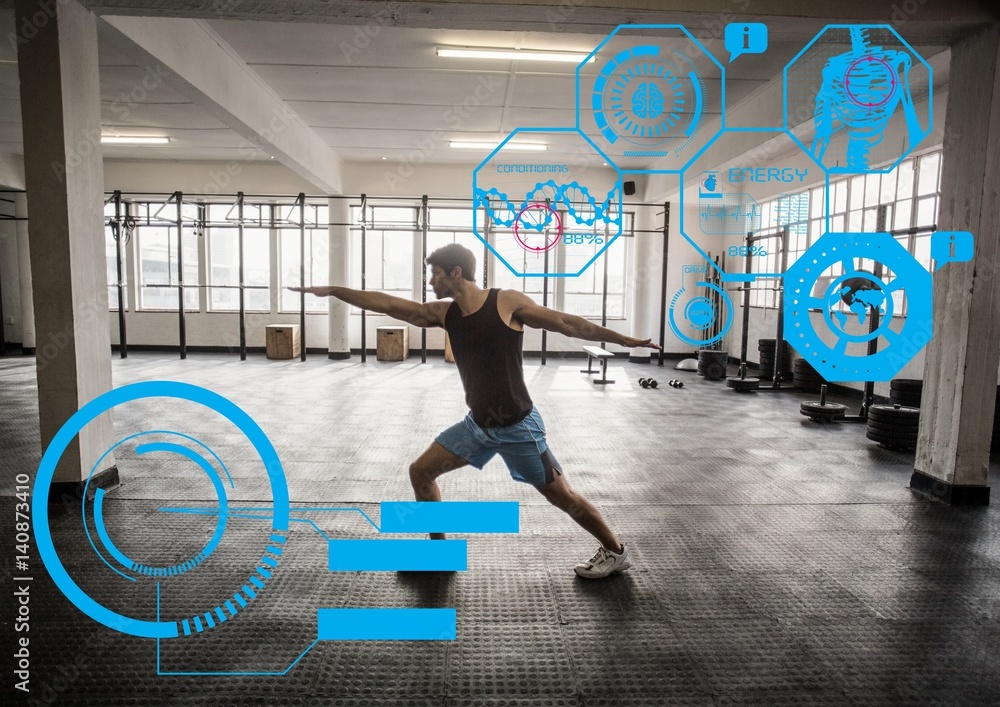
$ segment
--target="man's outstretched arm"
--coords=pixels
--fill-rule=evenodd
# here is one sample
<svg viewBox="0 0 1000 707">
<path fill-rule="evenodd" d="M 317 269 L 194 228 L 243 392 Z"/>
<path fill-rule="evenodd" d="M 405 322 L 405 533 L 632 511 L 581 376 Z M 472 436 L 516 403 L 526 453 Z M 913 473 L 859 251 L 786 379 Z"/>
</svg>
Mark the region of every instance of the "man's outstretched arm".
<svg viewBox="0 0 1000 707">
<path fill-rule="evenodd" d="M 420 327 L 434 327 L 443 325 L 439 312 L 440 307 L 424 304 L 374 291 L 365 291 L 337 286 L 317 286 L 313 287 L 290 287 L 286 289 L 296 292 L 303 292 L 323 297 L 332 296 L 359 308 L 384 314 Z"/>
<path fill-rule="evenodd" d="M 612 343 L 629 348 L 645 347 L 659 349 L 659 345 L 651 343 L 651 339 L 642 340 L 626 336 L 613 330 L 598 325 L 581 317 L 538 305 L 525 294 L 518 292 L 512 292 L 514 299 L 513 316 L 525 326 L 543 329 L 575 338 L 591 341 Z"/>
</svg>

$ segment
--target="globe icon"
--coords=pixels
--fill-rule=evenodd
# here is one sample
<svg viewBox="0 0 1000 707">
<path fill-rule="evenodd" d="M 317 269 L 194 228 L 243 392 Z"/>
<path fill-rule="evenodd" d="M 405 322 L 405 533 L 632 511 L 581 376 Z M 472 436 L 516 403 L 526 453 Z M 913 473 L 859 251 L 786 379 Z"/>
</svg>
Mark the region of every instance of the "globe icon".
<svg viewBox="0 0 1000 707">
<path fill-rule="evenodd" d="M 846 334 L 849 322 L 854 319 L 861 328 L 868 322 L 869 313 L 877 307 L 884 316 L 885 312 L 886 297 L 878 281 L 872 278 L 863 276 L 849 278 L 834 285 L 828 293 L 827 302 L 831 322 Z M 847 313 L 840 307 L 841 303 L 847 305 Z"/>
</svg>

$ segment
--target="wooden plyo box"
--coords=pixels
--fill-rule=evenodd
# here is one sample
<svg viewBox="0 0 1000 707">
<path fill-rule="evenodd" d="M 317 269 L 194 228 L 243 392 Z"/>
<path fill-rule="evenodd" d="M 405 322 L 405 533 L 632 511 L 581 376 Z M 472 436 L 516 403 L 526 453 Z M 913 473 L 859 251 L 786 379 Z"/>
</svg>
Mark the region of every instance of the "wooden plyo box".
<svg viewBox="0 0 1000 707">
<path fill-rule="evenodd" d="M 377 330 L 377 361 L 402 361 L 409 357 L 409 328 L 396 326 L 379 326 Z"/>
<path fill-rule="evenodd" d="M 288 325 L 266 325 L 266 355 L 268 359 L 291 359 L 299 357 L 301 353 L 300 327 L 296 324 Z"/>
</svg>

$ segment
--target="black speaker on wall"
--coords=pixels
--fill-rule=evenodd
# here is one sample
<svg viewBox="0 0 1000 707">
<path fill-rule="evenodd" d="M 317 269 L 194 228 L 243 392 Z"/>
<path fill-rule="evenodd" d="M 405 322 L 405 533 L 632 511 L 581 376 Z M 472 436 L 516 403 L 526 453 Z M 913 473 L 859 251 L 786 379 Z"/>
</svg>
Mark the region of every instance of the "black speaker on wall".
<svg viewBox="0 0 1000 707">
<path fill-rule="evenodd" d="M 636 191 L 635 182 L 633 181 L 624 181 L 623 184 L 623 191 L 626 196 L 630 196 L 634 195 Z"/>
</svg>

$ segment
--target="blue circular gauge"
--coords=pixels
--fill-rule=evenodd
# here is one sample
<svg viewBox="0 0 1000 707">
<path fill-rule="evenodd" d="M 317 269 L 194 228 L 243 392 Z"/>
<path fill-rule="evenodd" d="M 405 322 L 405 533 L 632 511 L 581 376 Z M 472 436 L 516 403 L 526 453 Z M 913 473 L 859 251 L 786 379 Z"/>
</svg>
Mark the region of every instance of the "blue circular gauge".
<svg viewBox="0 0 1000 707">
<path fill-rule="evenodd" d="M 700 80 L 694 67 L 684 70 L 672 61 L 661 57 L 662 48 L 654 45 L 636 46 L 612 58 L 602 70 L 595 83 L 592 98 L 592 107 L 598 127 L 609 142 L 614 143 L 620 138 L 637 145 L 654 148 L 672 139 L 690 136 L 699 120 L 702 109 L 702 89 Z"/>
</svg>

